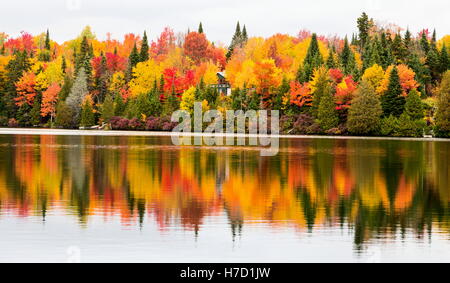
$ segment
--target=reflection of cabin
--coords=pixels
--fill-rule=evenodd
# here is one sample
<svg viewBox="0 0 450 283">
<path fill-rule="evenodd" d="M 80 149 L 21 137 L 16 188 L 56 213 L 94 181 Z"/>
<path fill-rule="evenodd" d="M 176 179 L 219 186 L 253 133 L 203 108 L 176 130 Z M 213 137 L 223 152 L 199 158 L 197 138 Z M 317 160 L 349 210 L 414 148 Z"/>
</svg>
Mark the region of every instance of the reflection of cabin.
<svg viewBox="0 0 450 283">
<path fill-rule="evenodd" d="M 217 75 L 218 79 L 218 83 L 210 86 L 216 88 L 217 88 L 219 92 L 220 93 L 227 94 L 225 95 L 230 96 L 231 94 L 231 87 L 230 83 L 226 80 L 225 73 L 223 72 L 218 72 Z"/>
</svg>

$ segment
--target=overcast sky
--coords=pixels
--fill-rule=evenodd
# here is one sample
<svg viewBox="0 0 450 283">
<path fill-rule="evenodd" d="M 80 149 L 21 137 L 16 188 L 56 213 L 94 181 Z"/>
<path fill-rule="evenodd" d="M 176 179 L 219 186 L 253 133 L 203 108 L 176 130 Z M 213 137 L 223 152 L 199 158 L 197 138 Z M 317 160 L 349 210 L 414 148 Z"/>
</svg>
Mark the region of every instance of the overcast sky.
<svg viewBox="0 0 450 283">
<path fill-rule="evenodd" d="M 130 32 L 139 33 L 146 29 L 151 39 L 155 38 L 165 26 L 171 26 L 176 32 L 196 29 L 201 20 L 209 40 L 228 44 L 234 31 L 237 20 L 246 25 L 250 36 L 262 36 L 266 37 L 279 32 L 294 35 L 301 29 L 308 29 L 323 35 L 349 35 L 356 31 L 356 18 L 364 11 L 378 21 L 395 23 L 403 27 L 408 27 L 415 33 L 422 28 L 437 29 L 439 38 L 446 34 L 450 34 L 450 21 L 448 17 L 450 9 L 450 0 L 316 0 L 157 0 L 13 0 L 2 3 L 1 24 L 0 30 L 16 37 L 22 30 L 37 34 L 49 28 L 53 39 L 61 43 L 77 36 L 85 25 L 90 25 L 99 39 L 104 39 L 107 32 L 111 32 L 113 38 L 122 39 L 123 35 Z"/>
</svg>

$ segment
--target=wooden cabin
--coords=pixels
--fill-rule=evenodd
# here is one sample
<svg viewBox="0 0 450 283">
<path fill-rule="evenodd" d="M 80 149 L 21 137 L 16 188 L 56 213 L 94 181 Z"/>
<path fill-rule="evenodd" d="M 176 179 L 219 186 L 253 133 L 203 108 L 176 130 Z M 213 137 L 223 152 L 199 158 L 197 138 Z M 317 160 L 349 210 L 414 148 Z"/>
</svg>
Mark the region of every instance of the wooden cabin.
<svg viewBox="0 0 450 283">
<path fill-rule="evenodd" d="M 218 79 L 218 83 L 210 86 L 216 88 L 217 88 L 219 92 L 228 96 L 231 96 L 231 87 L 230 83 L 226 80 L 226 77 L 224 72 L 218 72 L 217 75 Z"/>
</svg>

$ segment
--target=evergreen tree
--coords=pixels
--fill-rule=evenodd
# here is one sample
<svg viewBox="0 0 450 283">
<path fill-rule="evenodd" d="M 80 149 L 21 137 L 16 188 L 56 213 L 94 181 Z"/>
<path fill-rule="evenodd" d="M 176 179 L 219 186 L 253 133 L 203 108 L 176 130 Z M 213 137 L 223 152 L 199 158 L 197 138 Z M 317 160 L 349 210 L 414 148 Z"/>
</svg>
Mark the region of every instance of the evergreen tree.
<svg viewBox="0 0 450 283">
<path fill-rule="evenodd" d="M 313 117 L 317 118 L 318 117 L 318 113 L 321 101 L 322 101 L 322 97 L 329 95 L 332 95 L 332 91 L 330 81 L 328 74 L 329 73 L 324 70 L 319 70 L 318 75 L 317 82 L 315 86 L 316 89 L 313 94 L 312 101 L 312 105 L 311 109 Z"/>
<path fill-rule="evenodd" d="M 64 55 L 62 57 L 61 69 L 63 74 L 66 74 L 67 66 L 66 59 Z"/>
<path fill-rule="evenodd" d="M 327 68 L 329 69 L 333 69 L 337 68 L 337 63 L 335 59 L 335 54 L 333 49 L 331 48 L 330 47 L 328 57 L 326 63 Z"/>
<path fill-rule="evenodd" d="M 297 80 L 302 83 L 310 81 L 312 77 L 314 70 L 322 66 L 323 62 L 323 58 L 320 52 L 317 37 L 318 36 L 314 33 L 312 36 L 310 44 L 305 58 L 303 64 L 300 68 L 297 75 Z"/>
<path fill-rule="evenodd" d="M 78 75 L 81 68 L 83 68 L 89 84 L 92 74 L 92 69 L 91 60 L 93 56 L 92 55 L 91 47 L 86 36 L 84 36 L 82 40 L 80 48 L 80 52 L 76 54 L 75 71 L 76 75 Z"/>
<path fill-rule="evenodd" d="M 411 90 L 406 99 L 405 108 L 405 112 L 403 112 L 409 116 L 411 120 L 423 120 L 424 116 L 424 109 L 423 104 L 420 98 L 420 95 L 417 90 Z"/>
<path fill-rule="evenodd" d="M 73 81 L 70 75 L 66 74 L 64 78 L 64 82 L 62 86 L 61 90 L 58 96 L 58 100 L 61 101 L 65 101 L 69 95 L 73 85 Z"/>
<path fill-rule="evenodd" d="M 380 66 L 383 66 L 381 58 L 379 51 L 380 49 L 380 44 L 377 38 L 375 38 L 368 49 L 367 55 L 365 57 L 365 61 L 364 59 L 363 66 L 364 70 L 376 64 Z"/>
<path fill-rule="evenodd" d="M 147 112 L 149 116 L 158 117 L 161 115 L 162 111 L 162 105 L 161 103 L 159 94 L 157 89 L 155 87 L 149 94 L 148 99 L 147 97 L 148 101 L 149 108 L 148 112 Z"/>
<path fill-rule="evenodd" d="M 243 46 L 246 43 L 247 39 L 247 32 L 245 28 L 245 34 L 241 31 L 240 24 L 238 21 L 235 32 L 233 36 L 232 41 L 228 49 L 228 51 L 226 55 L 227 60 L 230 59 L 235 49 L 235 48 L 239 48 Z"/>
<path fill-rule="evenodd" d="M 392 48 L 390 38 L 390 36 L 387 36 L 385 32 L 382 32 L 380 37 L 380 41 L 378 53 L 380 54 L 381 64 L 381 66 L 385 69 L 387 69 L 390 65 L 394 64 L 394 59 L 392 53 Z"/>
<path fill-rule="evenodd" d="M 338 127 L 339 119 L 338 114 L 336 110 L 334 98 L 331 92 L 332 91 L 328 91 L 323 93 L 321 97 L 319 106 L 318 111 L 318 122 L 321 128 L 326 131 L 330 129 Z"/>
<path fill-rule="evenodd" d="M 450 59 L 448 53 L 448 51 L 444 42 L 440 55 L 440 72 L 443 73 L 450 69 Z"/>
<path fill-rule="evenodd" d="M 436 47 L 437 39 L 436 31 L 434 28 L 431 41 L 431 45 L 435 47 Z"/>
<path fill-rule="evenodd" d="M 247 30 L 245 24 L 242 31 L 242 36 L 243 42 L 247 42 L 248 38 L 248 35 Z"/>
<path fill-rule="evenodd" d="M 16 88 L 16 84 L 22 76 L 24 72 L 29 71 L 31 64 L 26 51 L 16 51 L 13 56 L 13 57 L 8 63 L 5 68 L 6 72 L 4 92 L 0 98 L 3 99 L 3 104 L 5 108 L 6 113 L 8 117 L 15 117 L 16 115 L 17 107 L 14 99 L 17 95 Z"/>
<path fill-rule="evenodd" d="M 382 110 L 381 103 L 371 84 L 366 81 L 362 81 L 352 102 L 351 108 L 349 110 L 347 125 L 349 132 L 356 135 L 372 135 L 378 133 L 381 121 Z"/>
<path fill-rule="evenodd" d="M 95 116 L 93 111 L 92 102 L 90 99 L 85 99 L 85 100 L 82 106 L 81 120 L 80 125 L 82 127 L 91 127 L 95 125 Z"/>
<path fill-rule="evenodd" d="M 440 137 L 450 138 L 450 71 L 447 71 L 443 76 L 443 78 L 439 87 L 438 94 L 437 110 L 435 114 L 435 136 Z"/>
<path fill-rule="evenodd" d="M 369 31 L 371 27 L 371 22 L 368 16 L 364 11 L 361 16 L 357 19 L 357 23 L 359 31 L 359 42 L 360 50 L 361 50 L 365 47 L 369 40 Z"/>
<path fill-rule="evenodd" d="M 400 63 L 404 62 L 407 56 L 407 50 L 402 39 L 400 34 L 397 34 L 394 39 L 392 46 L 393 55 L 395 59 L 398 63 Z"/>
<path fill-rule="evenodd" d="M 259 94 L 255 91 L 254 91 L 250 94 L 250 98 L 248 99 L 248 103 L 247 110 L 260 110 L 261 106 L 261 98 Z M 248 91 L 243 89 L 242 91 L 245 92 L 243 91 L 247 92 Z"/>
<path fill-rule="evenodd" d="M 114 115 L 119 117 L 123 115 L 124 111 L 125 111 L 126 105 L 123 100 L 122 95 L 119 93 L 115 95 L 114 102 Z"/>
<path fill-rule="evenodd" d="M 359 76 L 355 56 L 349 45 L 346 37 L 344 44 L 344 47 L 340 56 L 340 62 L 343 69 L 344 74 L 348 75 L 352 75 L 356 80 Z"/>
<path fill-rule="evenodd" d="M 104 123 L 108 123 L 110 120 L 114 115 L 115 114 L 114 101 L 111 95 L 107 95 L 101 107 L 101 117 Z"/>
<path fill-rule="evenodd" d="M 37 95 L 34 100 L 33 105 L 30 112 L 30 124 L 33 126 L 39 126 L 41 122 L 41 112 L 40 114 L 41 107 L 41 96 L 39 95 Z"/>
<path fill-rule="evenodd" d="M 49 51 L 50 51 L 51 47 L 50 46 L 50 39 L 49 30 L 47 29 L 45 41 L 45 49 Z"/>
<path fill-rule="evenodd" d="M 407 65 L 415 72 L 417 81 L 420 85 L 419 90 L 421 93 L 424 98 L 427 94 L 425 86 L 430 83 L 431 79 L 430 73 L 428 68 L 421 61 L 418 55 L 414 53 L 411 53 L 407 60 Z"/>
<path fill-rule="evenodd" d="M 440 55 L 436 47 L 432 45 L 430 47 L 426 57 L 426 65 L 427 65 L 430 72 L 431 77 L 432 81 L 436 82 L 439 80 L 441 72 L 440 72 L 442 67 L 441 64 L 440 59 Z"/>
<path fill-rule="evenodd" d="M 404 44 L 407 49 L 411 48 L 412 42 L 412 35 L 408 28 L 406 32 L 405 31 Z"/>
<path fill-rule="evenodd" d="M 140 54 L 140 58 L 139 60 L 140 62 L 144 62 L 148 60 L 149 58 L 149 47 L 147 35 L 146 31 L 144 31 L 144 35 L 143 37 L 141 49 Z"/>
<path fill-rule="evenodd" d="M 389 117 L 391 115 L 398 117 L 402 114 L 405 106 L 405 99 L 402 95 L 402 90 L 398 73 L 397 67 L 394 67 L 391 73 L 388 87 L 387 91 L 382 95 L 381 99 L 383 111 L 385 117 Z"/>
<path fill-rule="evenodd" d="M 202 27 L 202 22 L 200 22 L 198 29 L 198 33 L 200 34 L 204 33 L 203 26 Z"/>
<path fill-rule="evenodd" d="M 423 31 L 422 32 L 422 33 L 420 41 L 420 45 L 422 49 L 422 50 L 426 55 L 429 51 L 430 47 L 429 42 L 427 38 L 425 30 Z"/>
<path fill-rule="evenodd" d="M 174 89 L 172 89 L 172 93 L 168 96 L 164 104 L 164 111 L 163 111 L 165 115 L 170 116 L 174 111 L 179 110 L 180 106 L 180 100 L 177 96 Z"/>
<path fill-rule="evenodd" d="M 128 82 L 132 79 L 133 75 L 133 69 L 140 61 L 140 55 L 137 48 L 136 43 L 135 43 L 131 52 L 129 56 L 127 72 L 126 73 L 126 81 Z"/>
<path fill-rule="evenodd" d="M 102 51 L 101 56 L 101 61 L 100 65 L 99 72 L 96 77 L 95 81 L 95 85 L 97 93 L 96 97 L 98 101 L 97 102 L 101 104 L 104 100 L 108 92 L 108 80 L 107 67 L 107 63 L 105 55 L 104 55 Z"/>
</svg>

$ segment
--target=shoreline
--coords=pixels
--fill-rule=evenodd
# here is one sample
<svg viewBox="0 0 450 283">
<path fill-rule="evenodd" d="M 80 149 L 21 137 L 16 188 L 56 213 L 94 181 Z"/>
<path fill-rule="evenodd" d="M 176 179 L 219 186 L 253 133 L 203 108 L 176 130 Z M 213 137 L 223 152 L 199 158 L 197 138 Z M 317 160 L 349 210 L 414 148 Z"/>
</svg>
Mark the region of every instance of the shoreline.
<svg viewBox="0 0 450 283">
<path fill-rule="evenodd" d="M 438 138 L 427 138 L 377 137 L 355 136 L 331 136 L 309 135 L 272 135 L 228 134 L 224 133 L 220 134 L 192 133 L 177 133 L 158 131 L 153 132 L 151 131 L 131 131 L 109 130 L 88 130 L 66 129 L 26 128 L 0 128 L 0 135 L 43 135 L 66 136 L 131 136 L 154 137 L 186 136 L 196 137 L 200 136 L 203 137 L 207 136 L 224 137 L 245 137 L 249 138 L 253 137 L 262 138 L 297 139 L 320 139 L 365 140 L 388 140 L 409 141 L 450 142 L 450 139 Z"/>
</svg>

